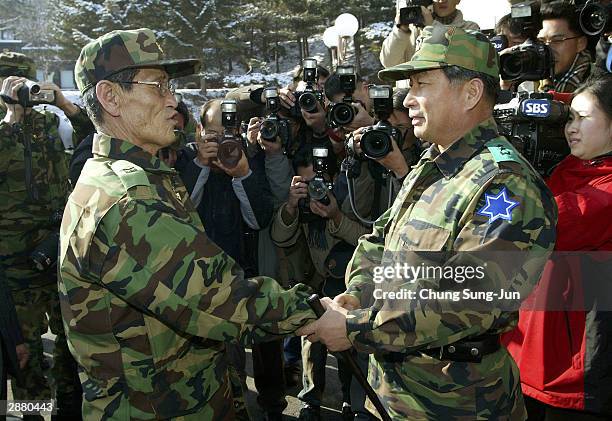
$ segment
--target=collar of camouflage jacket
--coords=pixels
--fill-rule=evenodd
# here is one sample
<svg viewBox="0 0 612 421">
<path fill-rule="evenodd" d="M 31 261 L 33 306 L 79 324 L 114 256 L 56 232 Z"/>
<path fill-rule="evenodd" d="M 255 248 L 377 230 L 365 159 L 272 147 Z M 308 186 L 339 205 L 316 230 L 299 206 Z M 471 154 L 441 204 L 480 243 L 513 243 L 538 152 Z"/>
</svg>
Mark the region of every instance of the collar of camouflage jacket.
<svg viewBox="0 0 612 421">
<path fill-rule="evenodd" d="M 95 156 L 101 156 L 116 160 L 126 160 L 150 172 L 158 172 L 175 173 L 175 171 L 169 167 L 161 160 L 156 156 L 152 155 L 138 146 L 126 141 L 120 139 L 114 138 L 102 133 L 95 133 L 93 140 L 92 151 Z"/>
<path fill-rule="evenodd" d="M 438 147 L 434 142 L 421 158 L 421 162 L 426 161 L 433 161 L 445 178 L 450 178 L 454 176 L 463 168 L 464 164 L 481 151 L 489 140 L 499 137 L 497 126 L 493 118 L 491 117 L 482 122 L 454 143 L 441 154 Z"/>
</svg>

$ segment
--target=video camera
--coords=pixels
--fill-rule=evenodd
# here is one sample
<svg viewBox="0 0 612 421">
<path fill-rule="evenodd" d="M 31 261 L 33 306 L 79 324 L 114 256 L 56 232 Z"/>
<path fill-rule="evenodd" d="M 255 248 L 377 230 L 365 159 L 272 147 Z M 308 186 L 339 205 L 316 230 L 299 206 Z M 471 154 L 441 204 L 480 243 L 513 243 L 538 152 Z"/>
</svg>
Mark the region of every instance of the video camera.
<svg viewBox="0 0 612 421">
<path fill-rule="evenodd" d="M 277 87 L 269 87 L 264 89 L 264 97 L 266 101 L 266 109 L 268 113 L 267 117 L 262 122 L 260 130 L 261 137 L 266 141 L 275 142 L 278 136 L 285 151 L 289 151 L 292 137 L 291 134 L 291 127 L 288 120 L 280 117 L 278 113 L 279 113 L 281 107 Z"/>
<path fill-rule="evenodd" d="M 582 31 L 589 36 L 597 36 L 612 31 L 612 20 L 610 16 L 612 9 L 612 4 L 602 4 L 602 2 L 598 0 L 574 0 L 579 14 L 579 21 Z"/>
<path fill-rule="evenodd" d="M 378 86 L 374 85 L 369 87 L 368 93 L 373 102 L 374 112 L 378 122 L 373 126 L 365 128 L 360 143 L 361 149 L 365 157 L 372 159 L 380 159 L 387 155 L 392 149 L 392 140 L 395 140 L 397 145 L 401 147 L 402 136 L 401 131 L 389 124 L 388 119 L 393 112 L 393 91 L 391 87 L 387 85 Z M 354 150 L 347 154 L 354 154 Z M 346 145 L 350 147 L 353 145 Z"/>
<path fill-rule="evenodd" d="M 553 100 L 553 95 L 549 93 L 528 93 L 522 92 L 516 94 L 511 101 L 505 104 L 499 104 L 494 107 L 493 115 L 498 125 L 500 133 L 508 138 L 513 145 L 534 167 L 541 175 L 548 175 L 551 169 L 570 153 L 564 133 L 564 129 L 569 113 L 569 107 L 562 102 Z"/>
<path fill-rule="evenodd" d="M 516 25 L 516 27 L 512 27 L 510 31 L 517 33 L 531 33 L 536 31 L 541 27 L 540 6 L 538 1 L 531 0 L 512 5 L 511 8 L 511 15 L 513 26 Z"/>
<path fill-rule="evenodd" d="M 400 8 L 399 22 L 396 26 L 413 24 L 418 27 L 424 27 L 425 25 L 424 18 L 422 13 L 421 6 L 426 7 L 431 6 L 434 2 L 431 0 L 406 0 L 406 7 Z"/>
<path fill-rule="evenodd" d="M 301 110 L 311 113 L 315 113 L 317 109 L 317 103 L 324 104 L 324 93 L 316 88 L 316 84 L 318 79 L 317 66 L 317 60 L 312 58 L 307 58 L 303 60 L 303 79 L 306 84 L 306 88 L 302 91 L 298 91 L 294 92 L 296 103 L 290 110 L 290 116 L 297 118 L 302 118 Z"/>
<path fill-rule="evenodd" d="M 328 161 L 329 151 L 327 147 L 312 147 L 313 161 L 313 169 L 315 176 L 310 181 L 306 182 L 307 186 L 308 196 L 299 200 L 298 205 L 300 209 L 300 216 L 303 222 L 310 217 L 313 217 L 310 207 L 310 200 L 314 200 L 328 206 L 331 203 L 327 193 L 331 191 L 333 187 L 333 183 L 327 180 L 325 176 L 329 177 Z"/>
<path fill-rule="evenodd" d="M 222 138 L 218 141 L 219 145 L 217 155 L 220 162 L 227 168 L 234 168 L 238 163 L 242 157 L 243 151 L 241 139 L 238 134 L 240 126 L 240 123 L 237 118 L 237 102 L 234 100 L 224 100 L 221 104 L 222 120 L 222 124 L 224 128 L 224 132 Z"/>
<path fill-rule="evenodd" d="M 328 110 L 326 118 L 329 126 L 335 128 L 350 124 L 354 118 L 356 113 L 352 104 L 353 100 L 352 95 L 356 88 L 356 76 L 353 65 L 339 65 L 337 68 L 336 73 L 339 77 L 340 83 L 340 88 L 344 95 L 342 102 L 336 103 L 331 103 Z"/>
<path fill-rule="evenodd" d="M 22 86 L 18 89 L 17 96 L 17 100 L 13 99 L 10 94 L 3 91 L 0 96 L 5 103 L 10 104 L 18 104 L 25 108 L 30 108 L 36 105 L 45 104 L 55 104 L 55 92 L 51 89 L 41 89 L 41 86 L 37 83 L 27 79 Z"/>
<path fill-rule="evenodd" d="M 546 79 L 552 79 L 554 75 L 554 58 L 551 49 L 546 45 L 541 43 L 528 40 L 521 44 L 513 47 L 499 56 L 501 79 L 505 81 L 536 81 Z"/>
</svg>

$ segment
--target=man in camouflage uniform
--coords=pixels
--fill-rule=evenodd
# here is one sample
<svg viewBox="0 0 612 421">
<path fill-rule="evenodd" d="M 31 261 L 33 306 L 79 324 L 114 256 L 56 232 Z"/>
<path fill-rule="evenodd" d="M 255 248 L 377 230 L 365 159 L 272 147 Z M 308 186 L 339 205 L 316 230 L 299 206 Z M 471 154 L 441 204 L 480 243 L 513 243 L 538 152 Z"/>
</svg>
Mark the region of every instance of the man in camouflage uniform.
<svg viewBox="0 0 612 421">
<path fill-rule="evenodd" d="M 94 157 L 87 161 L 66 206 L 60 234 L 60 301 L 70 349 L 81 367 L 84 396 L 83 417 L 89 420 L 165 419 L 234 420 L 224 341 L 240 339 L 244 345 L 253 339 L 267 339 L 290 333 L 315 316 L 306 302 L 309 292 L 303 284 L 285 292 L 273 279 L 262 277 L 247 280 L 237 264 L 208 239 L 198 215 L 178 174 L 156 157 L 157 151 L 175 141 L 173 116 L 177 105 L 169 79 L 194 73 L 199 67 L 199 60 L 165 60 L 151 29 L 110 32 L 84 46 L 75 67 L 77 84 L 97 130 L 93 144 Z"/>
<path fill-rule="evenodd" d="M 7 283 L 12 293 L 26 343 L 30 349 L 31 359 L 23 371 L 23 383 L 13 383 L 13 397 L 20 400 L 47 400 L 52 398 L 51 389 L 43 373 L 43 347 L 41 335 L 47 331 L 48 325 L 56 336 L 52 377 L 55 382 L 60 415 L 68 415 L 74 407 L 80 406 L 81 392 L 76 371 L 76 365 L 67 348 L 59 308 L 55 265 L 42 270 L 37 269 L 31 257 L 34 251 L 47 239 L 51 240 L 46 254 L 54 260 L 57 256 L 59 220 L 69 192 L 68 173 L 68 158 L 58 132 L 59 118 L 51 111 L 25 108 L 17 104 L 6 104 L 0 101 L 0 187 L 0 264 L 6 275 Z M 35 62 L 22 54 L 4 51 L 0 56 L 0 76 L 3 92 L 14 98 L 26 79 L 36 78 Z M 41 87 L 55 90 L 55 105 L 62 109 L 73 125 L 76 140 L 90 129 L 90 123 L 84 111 L 66 99 L 57 85 L 41 83 Z M 28 416 L 32 419 L 42 419 L 38 416 Z M 45 314 L 49 313 L 49 323 Z"/>
<path fill-rule="evenodd" d="M 347 271 L 347 292 L 335 300 L 321 319 L 300 331 L 312 340 L 321 340 L 332 350 L 354 348 L 371 354 L 369 377 L 393 420 L 427 420 L 526 419 L 517 366 L 504 347 L 500 347 L 499 334 L 513 328 L 518 318 L 518 303 L 507 301 L 429 299 L 427 294 L 461 292 L 465 288 L 482 291 L 513 290 L 525 298 L 536 283 L 555 239 L 556 209 L 552 196 L 536 172 L 497 131 L 492 115 L 498 77 L 497 57 L 493 47 L 481 33 L 448 26 L 425 28 L 426 36 L 420 48 L 409 62 L 381 71 L 380 77 L 388 80 L 410 79 L 411 89 L 404 103 L 409 108 L 416 136 L 433 144 L 406 178 L 394 205 L 377 220 L 372 234 L 362 237 Z M 411 267 L 482 268 L 483 276 L 464 282 L 455 275 L 445 278 L 433 271 L 411 277 L 393 273 L 380 280 L 381 269 L 404 262 Z M 375 295 L 378 287 L 384 292 L 406 291 L 406 299 Z"/>
</svg>

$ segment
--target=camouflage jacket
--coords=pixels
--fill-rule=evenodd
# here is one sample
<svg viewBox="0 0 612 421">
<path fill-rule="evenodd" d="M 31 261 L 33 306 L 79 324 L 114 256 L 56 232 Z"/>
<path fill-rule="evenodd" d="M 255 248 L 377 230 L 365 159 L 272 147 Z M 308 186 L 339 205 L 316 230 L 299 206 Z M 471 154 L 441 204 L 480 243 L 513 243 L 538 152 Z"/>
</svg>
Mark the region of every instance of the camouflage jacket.
<svg viewBox="0 0 612 421">
<path fill-rule="evenodd" d="M 465 288 L 498 291 L 502 288 L 519 292 L 525 298 L 537 281 L 549 253 L 554 246 L 557 211 L 552 195 L 539 176 L 505 139 L 499 136 L 493 119 L 487 119 L 442 153 L 433 145 L 408 175 L 394 204 L 376 223 L 372 234 L 362 237 L 347 271 L 348 292 L 361 300 L 362 309 L 350 311 L 347 321 L 348 336 L 358 350 L 372 354 L 370 376 L 393 418 L 414 420 L 499 419 L 524 419 L 525 415 L 517 367 L 505 348 L 484 356 L 481 363 L 441 360 L 418 351 L 427 348 L 436 348 L 467 338 L 509 331 L 518 319 L 518 308 L 506 309 L 500 304 L 423 298 L 418 291 L 460 291 Z M 448 267 L 485 266 L 483 279 L 466 281 L 443 279 L 438 275 L 415 276 L 410 280 L 394 274 L 375 285 L 377 267 L 393 266 L 398 263 L 417 267 L 421 265 Z M 375 295 L 375 288 L 399 287 L 417 293 L 414 299 L 399 300 L 383 299 Z M 499 259 L 495 251 L 502 251 L 507 258 Z M 486 261 L 483 255 L 488 252 L 494 257 Z"/>
<path fill-rule="evenodd" d="M 64 212 L 60 235 L 60 301 L 69 347 L 83 371 L 82 380 L 84 394 L 83 413 L 85 419 L 163 419 L 198 413 L 199 419 L 230 419 L 233 412 L 226 371 L 227 359 L 223 342 L 241 338 L 245 341 L 290 333 L 314 317 L 305 300 L 310 292 L 303 284 L 285 292 L 273 279 L 262 277 L 247 280 L 234 261 L 207 238 L 201 222 L 177 173 L 160 160 L 134 145 L 102 134 L 95 134 L 93 148 L 94 156 L 85 165 Z"/>
<path fill-rule="evenodd" d="M 59 229 L 59 217 L 55 225 L 52 221 L 53 213 L 62 211 L 69 193 L 68 168 L 69 157 L 66 152 L 58 131 L 59 118 L 51 111 L 34 109 L 22 124 L 10 125 L 4 122 L 0 123 L 0 215 L 0 264 L 4 267 L 9 287 L 14 290 L 56 282 L 55 278 L 46 273 L 36 271 L 29 257 L 33 250 L 54 230 Z M 76 134 L 85 132 L 90 125 L 86 114 L 82 111 L 70 119 Z M 7 109 L 0 107 L 0 119 L 4 118 Z M 30 183 L 26 167 L 31 165 Z"/>
</svg>

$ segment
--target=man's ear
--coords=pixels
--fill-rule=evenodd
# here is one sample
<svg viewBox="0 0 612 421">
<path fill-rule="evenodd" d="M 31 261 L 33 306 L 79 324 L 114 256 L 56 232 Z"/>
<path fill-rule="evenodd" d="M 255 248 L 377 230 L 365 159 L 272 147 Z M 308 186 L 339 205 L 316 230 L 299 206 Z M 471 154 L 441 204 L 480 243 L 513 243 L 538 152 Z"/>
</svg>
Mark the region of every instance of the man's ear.
<svg viewBox="0 0 612 421">
<path fill-rule="evenodd" d="M 118 86 L 109 81 L 103 80 L 97 83 L 95 87 L 98 100 L 104 110 L 109 114 L 114 117 L 118 117 L 120 114 L 120 110 L 121 98 Z"/>
<path fill-rule="evenodd" d="M 475 108 L 480 102 L 483 97 L 484 93 L 484 84 L 482 80 L 477 78 L 474 78 L 464 84 L 463 88 L 464 108 L 466 110 L 471 110 Z"/>
</svg>

